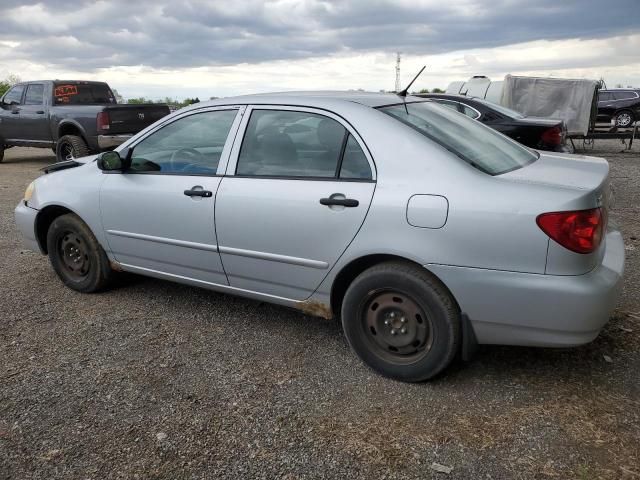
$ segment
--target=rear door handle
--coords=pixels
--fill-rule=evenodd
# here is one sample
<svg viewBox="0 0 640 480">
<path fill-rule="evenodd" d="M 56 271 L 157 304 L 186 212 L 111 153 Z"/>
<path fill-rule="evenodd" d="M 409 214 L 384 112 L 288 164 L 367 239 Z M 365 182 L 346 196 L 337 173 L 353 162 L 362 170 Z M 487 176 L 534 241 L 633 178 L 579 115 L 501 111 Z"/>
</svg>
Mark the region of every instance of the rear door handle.
<svg viewBox="0 0 640 480">
<path fill-rule="evenodd" d="M 355 207 L 359 206 L 359 201 L 355 199 L 343 198 L 333 198 L 320 198 L 320 204 L 327 206 L 337 205 L 347 207 Z"/>
<path fill-rule="evenodd" d="M 20 110 L 16 109 L 14 111 L 13 109 L 11 113 L 14 114 L 19 114 L 20 112 Z"/>
<path fill-rule="evenodd" d="M 39 110 L 34 113 L 38 114 L 43 114 L 46 112 L 43 110 Z"/>
<path fill-rule="evenodd" d="M 212 192 L 207 190 L 197 189 L 191 189 L 189 190 L 184 190 L 184 195 L 186 195 L 192 197 L 203 197 L 207 198 L 212 197 Z"/>
</svg>

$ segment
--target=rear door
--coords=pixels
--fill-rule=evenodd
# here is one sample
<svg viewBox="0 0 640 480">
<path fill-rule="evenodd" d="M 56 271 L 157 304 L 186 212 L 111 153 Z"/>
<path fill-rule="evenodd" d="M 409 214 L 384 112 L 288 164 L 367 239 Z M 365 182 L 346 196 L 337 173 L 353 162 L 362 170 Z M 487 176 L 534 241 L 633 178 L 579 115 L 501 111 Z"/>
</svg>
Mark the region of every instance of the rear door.
<svg viewBox="0 0 640 480">
<path fill-rule="evenodd" d="M 221 257 L 231 286 L 247 290 L 298 300 L 306 299 L 311 295 L 356 235 L 366 216 L 375 188 L 375 169 L 371 158 L 361 139 L 353 129 L 332 113 L 305 108 L 259 106 L 248 110 L 243 119 L 241 142 L 235 143 L 225 178 L 221 182 L 216 202 L 216 228 Z"/>
<path fill-rule="evenodd" d="M 117 261 L 130 271 L 194 280 L 201 283 L 227 285 L 227 281 L 218 252 L 216 240 L 214 210 L 215 196 L 240 119 L 239 107 L 225 107 L 192 111 L 175 118 L 153 131 L 133 145 L 131 168 L 124 173 L 108 173 L 101 187 L 100 198 L 102 221 L 109 247 Z"/>
<path fill-rule="evenodd" d="M 47 113 L 46 115 L 47 107 L 45 104 L 45 94 L 46 88 L 44 83 L 29 83 L 26 88 L 23 104 L 20 110 L 20 121 L 23 126 L 24 136 L 26 140 L 37 142 L 47 143 L 52 141 L 50 128 Z"/>
</svg>

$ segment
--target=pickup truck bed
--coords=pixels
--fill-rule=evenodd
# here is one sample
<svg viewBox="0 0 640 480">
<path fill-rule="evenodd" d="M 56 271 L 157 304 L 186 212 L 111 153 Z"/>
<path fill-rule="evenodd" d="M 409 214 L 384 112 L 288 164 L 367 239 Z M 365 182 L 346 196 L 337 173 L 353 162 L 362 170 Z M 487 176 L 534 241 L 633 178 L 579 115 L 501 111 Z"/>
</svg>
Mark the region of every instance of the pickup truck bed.
<svg viewBox="0 0 640 480">
<path fill-rule="evenodd" d="M 168 105 L 161 104 L 117 104 L 111 90 L 107 84 L 102 82 L 46 80 L 48 81 L 25 82 L 15 85 L 0 99 L 0 162 L 5 148 L 16 146 L 29 146 L 55 149 L 58 161 L 67 160 L 114 148 L 135 134 L 169 113 Z"/>
</svg>

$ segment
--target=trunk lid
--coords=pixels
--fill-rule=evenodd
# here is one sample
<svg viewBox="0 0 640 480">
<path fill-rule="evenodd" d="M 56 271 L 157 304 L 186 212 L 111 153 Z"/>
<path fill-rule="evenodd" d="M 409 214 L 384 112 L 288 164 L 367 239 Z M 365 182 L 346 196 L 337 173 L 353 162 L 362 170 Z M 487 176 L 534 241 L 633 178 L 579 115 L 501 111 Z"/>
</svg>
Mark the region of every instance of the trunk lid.
<svg viewBox="0 0 640 480">
<path fill-rule="evenodd" d="M 525 183 L 574 189 L 585 192 L 597 191 L 608 183 L 609 164 L 604 158 L 549 152 L 539 152 L 540 156 L 538 160 L 519 169 L 500 175 L 503 179 Z M 593 205 L 585 208 L 590 208 L 597 205 Z"/>
<path fill-rule="evenodd" d="M 597 208 L 601 209 L 605 232 L 607 223 L 608 211 L 612 199 L 609 181 L 609 164 L 605 159 L 586 156 L 545 152 L 540 152 L 540 159 L 520 169 L 503 174 L 497 178 L 530 185 L 536 189 L 532 199 L 534 206 L 533 211 L 538 211 L 537 215 L 554 212 L 569 212 L 587 210 Z M 600 263 L 604 254 L 605 244 L 603 240 L 597 249 L 590 253 L 576 253 L 566 248 L 549 237 L 545 270 L 545 274 L 560 275 L 580 275 L 589 272 Z"/>
<path fill-rule="evenodd" d="M 169 114 L 169 106 L 161 104 L 145 104 L 141 105 L 135 104 L 129 104 L 125 105 L 117 104 L 119 105 L 107 106 L 103 110 L 109 114 L 109 125 L 108 134 L 121 134 L 136 133 L 140 131 L 165 116 Z"/>
</svg>

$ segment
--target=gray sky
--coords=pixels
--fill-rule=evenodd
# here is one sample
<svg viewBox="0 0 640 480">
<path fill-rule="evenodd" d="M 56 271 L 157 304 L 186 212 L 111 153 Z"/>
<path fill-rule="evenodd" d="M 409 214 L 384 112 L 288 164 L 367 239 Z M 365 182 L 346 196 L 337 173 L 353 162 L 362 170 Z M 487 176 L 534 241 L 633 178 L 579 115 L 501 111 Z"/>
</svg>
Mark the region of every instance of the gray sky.
<svg viewBox="0 0 640 480">
<path fill-rule="evenodd" d="M 424 62 L 429 68 L 415 88 L 445 87 L 451 81 L 482 73 L 500 79 L 505 73 L 571 77 L 604 78 L 610 86 L 618 83 L 640 85 L 640 13 L 638 0 L 594 1 L 548 0 L 470 0 L 450 1 L 358 0 L 333 2 L 312 0 L 236 1 L 117 0 L 93 2 L 62 0 L 0 0 L 4 17 L 0 27 L 0 77 L 12 72 L 25 79 L 66 77 L 107 80 L 125 96 L 218 96 L 271 90 L 364 88 L 370 90 L 393 89 L 395 51 L 403 52 L 402 79 L 407 82 Z"/>
</svg>

